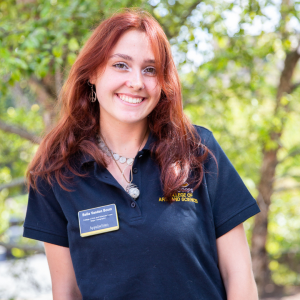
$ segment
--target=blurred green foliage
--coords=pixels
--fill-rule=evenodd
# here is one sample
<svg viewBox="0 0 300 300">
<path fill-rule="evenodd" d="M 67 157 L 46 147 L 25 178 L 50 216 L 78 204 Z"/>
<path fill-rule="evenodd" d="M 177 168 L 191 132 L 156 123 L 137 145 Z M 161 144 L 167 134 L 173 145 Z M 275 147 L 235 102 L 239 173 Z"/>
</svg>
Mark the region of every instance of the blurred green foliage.
<svg viewBox="0 0 300 300">
<path fill-rule="evenodd" d="M 162 25 L 170 41 L 181 78 L 185 112 L 193 122 L 211 129 L 250 190 L 256 196 L 263 154 L 263 150 L 279 146 L 271 141 L 269 134 L 271 129 L 280 130 L 284 122 L 284 129 L 280 142 L 279 159 L 274 186 L 275 190 L 270 207 L 267 248 L 270 258 L 270 267 L 273 281 L 278 284 L 300 284 L 300 271 L 292 265 L 300 261 L 300 220 L 300 157 L 299 153 L 300 103 L 300 88 L 280 99 L 289 106 L 274 116 L 275 99 L 283 62 L 287 53 L 298 48 L 300 4 L 297 0 L 292 6 L 285 6 L 273 1 L 220 1 L 166 0 L 137 1 L 123 0 L 119 2 L 86 0 L 58 1 L 24 0 L 15 1 L 9 0 L 0 2 L 0 120 L 7 124 L 22 128 L 36 135 L 41 135 L 49 124 L 45 121 L 54 109 L 59 90 L 82 46 L 99 22 L 120 8 L 129 7 L 141 7 L 152 13 Z M 23 176 L 27 165 L 38 147 L 18 135 L 2 130 L 0 134 L 0 186 Z M 11 217 L 24 218 L 27 193 L 24 185 L 0 190 L 0 241 L 7 242 L 7 231 Z M 26 253 L 16 247 L 12 252 L 17 258 Z M 246 222 L 247 233 L 250 238 L 252 225 L 251 220 Z M 293 79 L 300 82 L 299 65 Z"/>
</svg>

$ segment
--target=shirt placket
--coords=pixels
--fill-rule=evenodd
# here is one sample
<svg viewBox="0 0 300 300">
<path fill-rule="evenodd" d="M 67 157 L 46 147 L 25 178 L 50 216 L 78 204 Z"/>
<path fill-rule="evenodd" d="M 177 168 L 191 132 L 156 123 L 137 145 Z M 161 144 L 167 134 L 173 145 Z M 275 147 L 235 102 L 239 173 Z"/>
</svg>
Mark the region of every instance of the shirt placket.
<svg viewBox="0 0 300 300">
<path fill-rule="evenodd" d="M 142 215 L 141 210 L 139 203 L 139 197 L 135 200 L 131 197 L 117 181 L 110 173 L 108 170 L 100 167 L 95 163 L 95 169 L 94 174 L 96 178 L 102 182 L 107 184 L 120 190 L 121 190 L 122 197 L 124 198 L 130 210 L 130 219 L 134 219 L 133 220 L 141 218 Z M 139 173 L 140 165 L 139 161 L 135 159 L 135 161 L 133 167 L 133 183 L 135 183 L 139 188 L 140 190 L 140 178 Z M 117 205 L 118 201 L 116 201 Z"/>
</svg>

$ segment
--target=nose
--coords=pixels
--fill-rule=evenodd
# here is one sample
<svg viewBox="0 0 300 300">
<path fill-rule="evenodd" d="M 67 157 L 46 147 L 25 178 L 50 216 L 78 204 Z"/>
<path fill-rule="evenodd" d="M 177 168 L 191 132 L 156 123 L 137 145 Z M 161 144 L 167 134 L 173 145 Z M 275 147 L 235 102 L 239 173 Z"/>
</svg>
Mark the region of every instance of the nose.
<svg viewBox="0 0 300 300">
<path fill-rule="evenodd" d="M 145 86 L 143 80 L 142 74 L 138 72 L 135 72 L 137 73 L 132 75 L 130 79 L 126 81 L 126 85 L 127 87 L 132 88 L 137 91 L 140 90 L 144 89 Z"/>
</svg>

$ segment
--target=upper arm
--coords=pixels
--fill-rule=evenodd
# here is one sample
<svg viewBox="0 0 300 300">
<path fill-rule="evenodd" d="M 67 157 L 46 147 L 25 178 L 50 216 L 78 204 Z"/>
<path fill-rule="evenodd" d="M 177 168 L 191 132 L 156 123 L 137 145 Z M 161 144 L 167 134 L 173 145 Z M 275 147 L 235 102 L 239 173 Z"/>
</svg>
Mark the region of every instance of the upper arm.
<svg viewBox="0 0 300 300">
<path fill-rule="evenodd" d="M 239 225 L 217 239 L 217 247 L 219 262 L 219 266 L 222 276 L 226 276 L 230 273 L 235 272 L 240 272 L 246 269 L 252 270 L 250 253 L 246 236 L 244 231 L 243 224 L 239 224 Z"/>
<path fill-rule="evenodd" d="M 73 266 L 70 254 L 69 248 L 47 243 L 44 243 L 45 249 L 50 271 L 52 283 L 53 299 L 58 300 L 62 299 L 65 300 L 69 300 L 82 299 L 76 280 Z"/>
<path fill-rule="evenodd" d="M 217 239 L 217 247 L 220 273 L 221 273 L 227 293 L 228 299 L 240 299 L 241 295 L 244 295 L 242 299 L 257 299 L 257 290 L 252 270 L 252 266 L 250 253 L 248 244 L 242 223 Z"/>
</svg>

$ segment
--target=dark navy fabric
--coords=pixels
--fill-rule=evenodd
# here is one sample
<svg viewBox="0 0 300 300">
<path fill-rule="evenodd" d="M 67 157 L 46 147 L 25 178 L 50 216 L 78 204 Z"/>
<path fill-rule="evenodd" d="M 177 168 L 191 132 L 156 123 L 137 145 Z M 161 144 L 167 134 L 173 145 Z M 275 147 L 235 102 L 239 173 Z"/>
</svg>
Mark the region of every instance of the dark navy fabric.
<svg viewBox="0 0 300 300">
<path fill-rule="evenodd" d="M 117 299 L 128 300 L 164 300 L 168 299 L 177 300 L 226 300 L 226 293 L 218 267 L 216 239 L 247 219 L 259 212 L 258 206 L 232 165 L 209 130 L 196 126 L 202 143 L 208 147 L 215 156 L 217 163 L 210 155 L 205 164 L 205 174 L 202 184 L 193 192 L 190 186 L 185 186 L 175 197 L 175 201 L 171 203 L 164 201 L 160 178 L 160 171 L 154 159 L 150 155 L 150 146 L 154 139 L 151 133 L 143 150 L 139 151 L 133 165 L 133 181 L 140 189 L 141 193 L 135 203 L 131 198 L 106 169 L 100 166 L 90 157 L 84 155 L 79 161 L 82 171 L 88 172 L 88 176 L 74 178 L 71 192 L 63 191 L 56 182 L 52 187 L 40 179 L 38 185 L 42 195 L 30 188 L 27 214 L 24 226 L 24 236 L 65 247 L 69 247 L 78 285 L 84 300 L 100 299 L 111 300 Z M 83 210 L 116 203 L 119 220 L 119 230 L 87 237 L 80 237 L 77 212 Z"/>
</svg>

